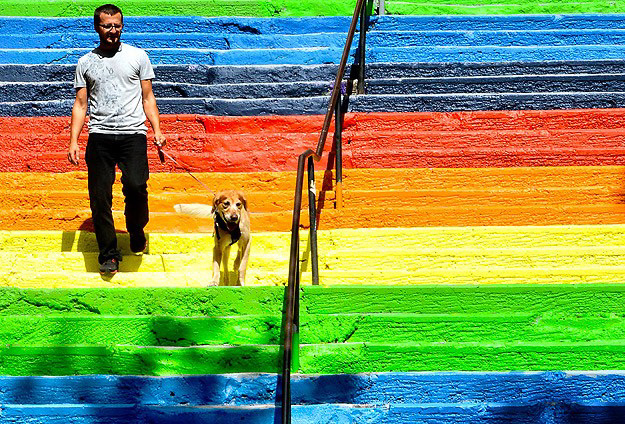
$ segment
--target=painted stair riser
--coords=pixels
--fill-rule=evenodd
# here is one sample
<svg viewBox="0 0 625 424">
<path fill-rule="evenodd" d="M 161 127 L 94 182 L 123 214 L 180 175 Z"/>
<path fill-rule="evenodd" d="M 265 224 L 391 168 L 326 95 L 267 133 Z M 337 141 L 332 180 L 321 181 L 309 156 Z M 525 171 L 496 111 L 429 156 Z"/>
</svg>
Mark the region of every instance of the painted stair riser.
<svg viewBox="0 0 625 424">
<path fill-rule="evenodd" d="M 544 205 L 528 205 L 515 207 L 485 206 L 471 209 L 438 207 L 415 211 L 414 207 L 408 208 L 395 208 L 393 215 L 384 215 L 378 208 L 362 210 L 357 214 L 345 209 L 324 209 L 318 221 L 320 229 L 423 227 L 458 226 L 579 225 L 606 225 L 621 224 L 625 222 L 623 206 L 619 204 L 589 205 L 560 205 L 554 204 L 548 207 Z M 78 230 L 93 231 L 90 211 L 73 209 L 60 211 L 35 211 L 19 210 L 0 212 L 0 225 L 6 230 L 34 230 L 53 229 L 71 232 Z M 189 232 L 212 233 L 214 225 L 211 219 L 189 217 L 167 212 L 153 212 L 150 217 L 150 222 L 146 228 L 147 232 L 167 232 L 182 233 Z M 270 213 L 255 213 L 252 217 L 254 231 L 289 231 L 292 226 L 292 211 Z M 116 228 L 121 231 L 126 227 L 122 211 L 114 211 L 113 215 Z M 301 211 L 301 228 L 308 228 L 309 217 L 307 211 Z"/>
<path fill-rule="evenodd" d="M 352 250 L 322 249 L 318 256 L 319 266 L 325 271 L 356 271 L 362 269 L 362 260 L 366 261 L 368 270 L 392 272 L 401 261 L 401 271 L 413 271 L 447 269 L 453 268 L 475 271 L 483 269 L 500 270 L 508 268 L 522 272 L 549 268 L 554 269 L 587 271 L 608 266 L 611 271 L 619 273 L 625 249 L 612 246 L 596 248 L 571 249 L 564 247 L 552 249 L 539 248 L 497 249 L 426 249 L 409 251 L 400 246 L 380 251 L 374 244 L 363 244 L 357 253 Z M 40 272 L 50 272 L 67 271 L 81 273 L 98 271 L 97 253 L 32 253 L 0 252 L 0 272 L 28 271 L 35 268 Z M 125 255 L 120 265 L 120 272 L 187 272 L 208 271 L 212 269 L 212 253 L 198 254 L 163 254 Z M 274 250 L 264 250 L 262 243 L 254 243 L 254 253 L 248 263 L 248 269 L 258 272 L 278 272 L 288 268 L 288 249 Z M 300 248 L 302 256 L 300 268 L 304 273 L 310 271 L 308 245 Z M 127 252 L 125 244 L 122 251 Z"/>
<path fill-rule="evenodd" d="M 608 109 L 625 107 L 625 93 L 612 93 L 575 92 L 565 93 L 444 94 L 420 95 L 403 94 L 399 95 L 362 95 L 351 98 L 347 111 L 357 113 L 394 112 L 452 112 L 493 110 L 498 111 L 571 109 Z M 160 111 L 166 114 L 199 114 L 223 116 L 296 115 L 315 115 L 324 114 L 327 110 L 328 96 L 316 97 L 253 99 L 168 98 L 159 98 L 158 103 Z M 71 109 L 73 100 L 61 100 L 0 103 L 0 113 L 4 116 L 66 116 Z"/>
<path fill-rule="evenodd" d="M 406 93 L 419 94 L 462 93 L 491 93 L 588 92 L 604 92 L 609 93 L 625 91 L 625 75 L 572 76 L 549 76 L 463 78 L 434 80 L 422 78 L 408 79 L 368 79 L 366 83 L 367 93 L 373 95 L 400 95 Z M 278 83 L 243 83 L 235 85 L 201 85 L 182 83 L 154 82 L 154 93 L 157 98 L 222 98 L 227 99 L 286 98 L 330 96 L 333 86 L 333 81 L 325 81 Z M 54 83 L 36 82 L 38 83 L 10 83 L 0 84 L 0 97 L 7 102 L 50 101 L 60 99 L 74 99 L 75 90 L 72 84 L 64 82 Z M 341 91 L 345 91 L 344 83 Z"/>
<path fill-rule="evenodd" d="M 624 378 L 622 372 L 570 372 L 523 372 L 497 373 L 493 372 L 421 373 L 380 373 L 356 375 L 343 374 L 318 376 L 295 374 L 291 376 L 292 402 L 294 406 L 330 403 L 359 406 L 392 404 L 395 408 L 403 404 L 422 405 L 447 404 L 452 405 L 485 403 L 514 404 L 540 404 L 544 402 L 606 405 L 615 404 L 623 397 Z M 0 385 L 3 389 L 0 403 L 15 406 L 54 405 L 60 403 L 69 404 L 87 404 L 92 406 L 119 405 L 192 406 L 213 405 L 252 406 L 273 405 L 280 382 L 279 377 L 273 374 L 235 374 L 230 375 L 175 376 L 171 377 L 105 376 L 31 377 L 0 377 Z"/>
<path fill-rule="evenodd" d="M 386 246 L 389 239 L 396 241 L 396 246 L 389 246 L 389 251 L 419 252 L 427 256 L 437 251 L 443 255 L 470 255 L 477 251 L 486 256 L 497 253 L 504 257 L 524 250 L 533 254 L 575 255 L 581 252 L 592 254 L 621 251 L 625 245 L 625 229 L 623 225 L 598 226 L 563 226 L 465 227 L 358 229 L 318 230 L 318 246 L 322 252 L 336 251 L 342 254 L 359 250 L 368 253 L 367 246 Z M 98 252 L 94 233 L 77 231 L 0 231 L 0 245 L 5 252 L 12 252 L 16 255 L 28 255 L 32 252 L 46 253 L 79 252 L 86 255 Z M 213 233 L 195 234 L 185 233 L 176 234 L 148 233 L 148 253 L 152 255 L 200 255 L 212 252 Z M 254 244 L 263 257 L 273 257 L 289 250 L 291 236 L 290 232 L 273 232 L 267 233 L 253 232 Z M 300 230 L 300 251 L 308 250 L 308 231 Z M 128 251 L 128 234 L 118 234 L 118 243 L 122 249 Z"/>
<path fill-rule="evenodd" d="M 575 30 L 617 30 L 622 29 L 625 14 L 614 13 L 606 14 L 578 13 L 559 16 L 527 14 L 516 16 L 372 16 L 370 21 L 371 27 L 375 30 L 398 31 L 500 31 Z M 332 32 L 346 33 L 350 23 L 353 7 L 348 16 L 316 17 L 285 18 L 275 17 L 269 19 L 240 16 L 211 17 L 193 16 L 135 16 L 131 13 L 126 13 L 124 32 L 160 33 L 166 28 L 171 32 L 190 33 L 204 32 L 242 34 L 298 34 Z M 91 9 L 87 16 L 74 18 L 18 17 L 5 16 L 0 21 L 3 30 L 8 34 L 32 33 L 39 34 L 62 32 L 87 33 L 94 32 Z"/>
<path fill-rule="evenodd" d="M 392 271 L 382 270 L 369 271 L 365 276 L 378 285 L 447 285 L 454 286 L 461 285 L 558 284 L 590 284 L 621 283 L 625 277 L 625 267 L 612 267 L 600 269 L 588 268 L 567 268 L 563 269 L 537 268 L 500 269 L 492 270 L 481 268 L 458 268 L 449 271 L 440 269 L 413 271 L 396 270 Z M 33 288 L 47 287 L 51 288 L 122 287 L 211 287 L 211 273 L 207 271 L 131 272 L 123 272 L 111 277 L 102 277 L 97 272 L 73 273 L 69 275 L 64 271 L 48 272 L 21 271 L 0 277 L 0 287 Z M 287 269 L 275 272 L 252 269 L 247 271 L 245 286 L 264 286 L 271 285 L 286 286 L 288 279 Z M 322 270 L 318 274 L 323 285 L 363 285 L 363 270 L 330 271 Z M 220 286 L 235 286 L 236 274 L 230 266 L 228 274 L 230 281 L 226 281 L 225 272 L 222 272 Z M 302 271 L 300 275 L 303 285 L 312 285 L 312 275 L 310 271 Z"/>
<path fill-rule="evenodd" d="M 403 371 L 504 371 L 515 370 L 542 371 L 558 369 L 597 370 L 622 369 L 625 363 L 625 348 L 622 341 L 604 343 L 595 342 L 581 343 L 516 343 L 509 345 L 496 342 L 483 344 L 462 343 L 432 344 L 390 344 L 360 343 L 299 345 L 299 370 L 304 373 L 322 374 Z M 280 369 L 280 346 L 266 345 L 249 345 L 233 347 L 212 346 L 175 348 L 123 346 L 107 347 L 1 347 L 0 368 L 5 375 L 79 375 L 102 374 L 143 375 L 164 375 L 262 372 L 277 373 Z"/>
<path fill-rule="evenodd" d="M 530 133 L 540 130 L 576 132 L 574 130 L 621 130 L 625 124 L 625 109 L 589 109 L 585 110 L 559 110 L 537 111 L 528 110 L 506 111 L 485 111 L 442 113 L 350 113 L 344 114 L 344 133 L 351 135 L 370 133 L 410 132 L 414 133 L 433 132 L 459 132 L 526 131 Z M 219 135 L 255 134 L 272 136 L 298 133 L 302 136 L 318 135 L 322 127 L 324 115 L 309 115 L 230 117 L 185 114 L 167 115 L 163 114 L 160 120 L 165 133 L 178 134 Z M 69 131 L 70 117 L 0 117 L 0 136 L 8 138 L 11 134 L 27 136 L 55 138 L 59 136 L 66 136 Z M 83 137 L 87 135 L 86 125 L 82 132 Z M 335 129 L 331 123 L 330 133 Z"/>
<path fill-rule="evenodd" d="M 621 129 L 543 130 L 423 131 L 355 133 L 348 129 L 343 134 L 343 163 L 346 168 L 420 167 L 468 167 L 539 166 L 623 165 L 625 131 Z M 166 164 L 161 164 L 153 147 L 147 149 L 150 162 L 156 172 L 171 169 L 181 172 L 185 166 L 197 171 L 210 171 L 221 165 L 226 172 L 267 170 L 272 171 L 294 170 L 298 154 L 317 143 L 318 134 L 217 134 L 179 133 L 168 135 L 167 151 L 181 164 L 166 159 Z M 15 160 L 0 167 L 3 172 L 41 171 L 53 166 L 67 172 L 78 168 L 66 162 L 67 136 L 9 134 L 0 134 L 0 146 L 5 156 L 14 151 Z M 325 159 L 317 168 L 321 168 L 331 154 L 332 140 L 328 138 L 324 151 Z M 80 149 L 84 149 L 88 141 L 84 135 L 79 140 Z"/>
<path fill-rule="evenodd" d="M 582 318 L 551 314 L 541 315 L 504 315 L 500 314 L 437 316 L 410 314 L 363 314 L 347 315 L 338 314 L 329 316 L 301 315 L 300 320 L 300 343 L 382 343 L 386 344 L 435 343 L 499 343 L 509 345 L 519 341 L 556 343 L 600 340 L 607 343 L 622 340 L 625 334 L 625 325 L 622 318 Z M 281 316 L 181 317 L 157 317 L 141 316 L 119 317 L 108 316 L 94 317 L 74 317 L 70 313 L 62 317 L 37 317 L 11 316 L 1 317 L 0 341 L 6 346 L 100 346 L 123 345 L 182 347 L 208 345 L 229 345 L 280 344 Z"/>
<path fill-rule="evenodd" d="M 498 314 L 524 314 L 610 317 L 624 306 L 625 290 L 620 283 L 584 285 L 502 285 L 480 286 L 474 285 L 452 286 L 368 286 L 334 287 L 303 286 L 301 292 L 302 310 L 312 315 L 324 316 L 340 312 L 347 314 L 424 314 L 429 315 L 482 314 L 486 311 L 494 311 Z M 266 315 L 277 316 L 282 312 L 285 287 L 236 287 L 201 288 L 148 287 L 144 288 L 128 287 L 97 288 L 93 287 L 49 290 L 45 288 L 31 289 L 2 288 L 0 316 L 25 315 L 57 316 L 70 313 L 74 316 L 132 316 L 136 315 L 193 317 L 198 316 Z"/>
<path fill-rule="evenodd" d="M 407 47 L 383 47 L 367 50 L 366 58 L 370 63 L 379 62 L 456 62 L 464 61 L 477 62 L 544 61 L 602 60 L 621 59 L 625 51 L 621 45 L 592 45 L 588 46 L 534 46 L 530 47 L 466 46 L 439 47 L 435 46 Z M 342 48 L 326 47 L 312 47 L 297 49 L 282 48 L 261 50 L 228 50 L 181 48 L 150 48 L 146 49 L 152 63 L 157 64 L 250 65 L 310 65 L 328 63 L 339 63 L 342 53 Z M 20 64 L 76 64 L 79 58 L 92 49 L 86 48 L 75 48 L 71 49 L 0 49 L 0 62 Z"/>
<path fill-rule="evenodd" d="M 388 14 L 397 15 L 507 15 L 577 13 L 594 13 L 598 12 L 609 13 L 620 12 L 621 10 L 616 3 L 601 1 L 593 1 L 581 3 L 575 2 L 553 2 L 547 3 L 537 0 L 525 1 L 519 2 L 509 2 L 489 3 L 485 4 L 481 1 L 470 1 L 451 4 L 444 2 L 431 2 L 425 3 L 413 1 L 406 2 L 402 1 L 390 1 L 385 4 L 385 9 Z"/>
<path fill-rule="evenodd" d="M 390 424 L 401 424 L 407 422 L 414 422 L 450 424 L 458 421 L 485 424 L 495 422 L 512 422 L 522 424 L 565 424 L 578 419 L 590 424 L 610 422 L 614 417 L 621 418 L 625 415 L 625 406 L 618 402 L 611 404 L 572 404 L 568 402 L 558 403 L 541 402 L 537 404 L 450 404 L 381 406 L 375 407 L 367 405 L 336 405 L 292 406 L 291 418 L 299 423 L 330 424 L 338 422 L 382 422 Z M 62 424 L 70 420 L 78 424 L 112 424 L 137 422 L 166 423 L 181 421 L 194 424 L 205 423 L 230 423 L 234 420 L 254 424 L 263 424 L 277 421 L 281 415 L 281 409 L 274 406 L 254 408 L 211 408 L 180 406 L 172 407 L 136 406 L 124 405 L 104 406 L 88 405 L 84 407 L 71 405 L 59 407 L 43 406 L 25 407 L 10 405 L 6 408 L 7 422 L 19 422 L 31 424 Z"/>
<path fill-rule="evenodd" d="M 477 63 L 367 63 L 366 74 L 368 79 L 407 78 L 450 78 L 519 75 L 585 75 L 622 74 L 625 68 L 624 60 L 590 61 L 572 61 Z M 154 65 L 155 81 L 210 85 L 214 84 L 299 82 L 316 81 L 334 81 L 338 68 L 336 64 L 312 65 L 237 66 L 213 66 L 201 65 Z M 74 77 L 75 64 L 30 65 L 10 64 L 0 64 L 0 82 L 72 82 Z M 351 72 L 347 68 L 345 78 Z"/>
<path fill-rule="evenodd" d="M 623 212 L 620 197 L 622 170 L 616 167 L 588 167 L 564 168 L 512 168 L 506 169 L 484 168 L 474 169 L 346 170 L 344 182 L 345 187 L 367 187 L 367 191 L 346 191 L 346 199 L 358 199 L 353 203 L 360 208 L 357 214 L 351 208 L 333 209 L 332 194 L 320 195 L 320 228 L 400 227 L 472 225 L 507 225 L 614 224 L 623 223 Z M 51 200 L 63 190 L 75 190 L 77 178 L 84 187 L 84 174 L 62 174 L 56 175 L 4 173 L 1 178 L 7 181 L 6 206 L 0 214 L 3 229 L 20 230 L 60 229 L 65 230 L 92 229 L 89 208 L 62 207 L 65 193 L 56 200 L 43 203 L 50 209 L 32 209 L 32 203 L 15 209 L 16 202 L 10 193 L 37 187 L 37 190 L 51 190 Z M 161 203 L 166 208 L 152 211 L 148 232 L 213 232 L 212 219 L 197 218 L 175 213 L 171 207 L 181 200 L 197 201 L 202 199 L 202 188 L 186 174 L 153 174 L 151 193 L 159 197 L 158 187 L 163 187 L 162 196 L 167 198 L 169 193 L 190 190 L 188 197 L 173 195 L 169 204 Z M 252 227 L 254 231 L 289 231 L 291 224 L 290 202 L 286 202 L 278 212 L 273 205 L 270 212 L 259 211 L 251 202 L 249 207 L 252 212 Z M 249 192 L 279 189 L 275 185 L 285 182 L 290 185 L 288 178 L 274 178 L 269 174 L 233 174 L 232 183 L 220 186 L 239 188 Z M 510 205 L 500 199 L 527 199 L 526 204 Z M 114 213 L 118 228 L 123 228 L 123 216 L 121 210 Z M 425 197 L 426 208 L 415 209 L 414 204 Z M 386 212 L 388 200 L 394 203 L 393 215 Z M 218 176 L 206 177 L 205 184 L 212 186 L 211 181 Z M 414 192 L 415 182 L 419 182 L 419 196 Z M 459 201 L 472 204 L 469 210 L 463 204 L 455 205 Z M 307 211 L 303 211 L 303 226 L 307 223 Z M 259 186 L 258 180 L 270 182 L 269 188 L 263 183 Z M 402 189 L 412 191 L 411 195 L 401 194 Z M 376 192 L 380 190 L 386 192 L 381 198 Z M 198 174 L 200 180 L 209 174 Z M 204 203 L 210 203 L 208 194 Z M 289 192 L 288 185 L 282 191 Z"/>
<path fill-rule="evenodd" d="M 512 32 L 495 30 L 467 32 L 463 31 L 420 31 L 416 28 L 411 30 L 393 31 L 385 31 L 382 23 L 379 28 L 367 32 L 367 48 L 435 46 L 532 46 L 611 45 L 624 44 L 625 32 L 621 29 L 547 30 L 533 30 Z M 197 32 L 191 33 L 177 32 L 175 28 L 170 28 L 168 32 L 158 33 L 143 33 L 140 27 L 128 28 L 128 23 L 123 36 L 124 42 L 146 49 L 157 48 L 188 48 L 221 50 L 326 47 L 343 48 L 346 41 L 348 25 L 340 32 L 330 32 L 326 31 L 297 34 L 235 34 L 224 32 Z M 8 34 L 0 43 L 1 49 L 11 49 L 17 46 L 23 49 L 64 49 L 97 47 L 97 33 L 63 31 L 29 34 L 23 30 L 15 34 Z"/>
<path fill-rule="evenodd" d="M 247 16 L 270 17 L 282 16 L 337 15 L 350 15 L 353 11 L 354 5 L 350 2 L 335 0 L 321 4 L 287 0 L 234 2 L 227 0 L 216 1 L 208 7 L 205 2 L 190 0 L 143 1 L 135 0 L 126 0 L 121 6 L 126 15 L 153 16 L 156 20 L 159 16 L 178 15 L 205 16 Z M 78 4 L 70 0 L 59 0 L 51 2 L 42 2 L 26 0 L 3 3 L 3 14 L 17 16 L 91 16 L 95 8 L 101 5 L 98 1 L 88 0 Z"/>
</svg>

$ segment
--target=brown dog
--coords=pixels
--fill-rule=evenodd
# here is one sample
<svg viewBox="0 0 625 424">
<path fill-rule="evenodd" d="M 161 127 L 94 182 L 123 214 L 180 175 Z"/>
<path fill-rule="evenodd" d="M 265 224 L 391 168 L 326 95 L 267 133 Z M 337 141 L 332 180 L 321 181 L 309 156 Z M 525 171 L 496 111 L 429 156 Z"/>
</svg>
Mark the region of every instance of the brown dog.
<svg viewBox="0 0 625 424">
<path fill-rule="evenodd" d="M 212 207 L 200 204 L 181 204 L 173 206 L 177 212 L 203 217 L 212 216 L 215 222 L 212 285 L 218 285 L 220 281 L 220 270 L 223 263 L 225 284 L 229 285 L 228 263 L 231 246 L 236 243 L 239 247 L 234 263 L 234 267 L 238 273 L 237 285 L 244 286 L 245 278 L 251 243 L 250 226 L 250 220 L 246 200 L 242 192 L 231 190 L 225 190 L 215 194 Z"/>
</svg>

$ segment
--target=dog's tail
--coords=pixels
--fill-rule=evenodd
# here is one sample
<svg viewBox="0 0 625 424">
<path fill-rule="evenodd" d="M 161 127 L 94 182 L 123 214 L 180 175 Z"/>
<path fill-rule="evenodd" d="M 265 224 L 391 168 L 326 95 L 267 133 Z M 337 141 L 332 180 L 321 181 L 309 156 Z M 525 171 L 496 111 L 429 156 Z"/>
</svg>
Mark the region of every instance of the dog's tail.
<svg viewBox="0 0 625 424">
<path fill-rule="evenodd" d="M 209 205 L 203 204 L 175 204 L 174 208 L 176 212 L 193 216 L 205 218 L 209 218 L 213 216 L 213 207 Z"/>
</svg>

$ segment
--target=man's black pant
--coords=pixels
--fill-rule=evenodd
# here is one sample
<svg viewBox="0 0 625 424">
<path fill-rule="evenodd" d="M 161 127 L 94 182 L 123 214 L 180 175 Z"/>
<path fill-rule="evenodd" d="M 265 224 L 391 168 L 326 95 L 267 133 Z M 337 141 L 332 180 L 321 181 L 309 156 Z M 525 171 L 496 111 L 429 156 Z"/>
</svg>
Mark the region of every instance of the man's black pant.
<svg viewBox="0 0 625 424">
<path fill-rule="evenodd" d="M 93 133 L 89 135 L 85 158 L 88 170 L 88 187 L 95 234 L 100 252 L 98 260 L 100 264 L 113 257 L 121 261 L 121 254 L 117 247 L 117 242 L 112 211 L 112 188 L 115 178 L 115 169 L 117 164 L 122 174 L 122 189 L 125 199 L 125 207 L 126 227 L 129 233 L 140 231 L 147 225 L 149 218 L 147 184 L 149 173 L 147 155 L 147 135 L 139 134 L 114 135 Z"/>
</svg>

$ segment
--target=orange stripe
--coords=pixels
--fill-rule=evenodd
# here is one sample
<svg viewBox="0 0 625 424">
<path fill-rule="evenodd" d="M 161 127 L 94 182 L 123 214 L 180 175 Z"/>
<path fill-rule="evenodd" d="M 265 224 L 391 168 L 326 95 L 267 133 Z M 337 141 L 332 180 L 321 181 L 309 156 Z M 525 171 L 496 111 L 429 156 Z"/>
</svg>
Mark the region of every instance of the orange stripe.
<svg viewBox="0 0 625 424">
<path fill-rule="evenodd" d="M 343 189 L 344 209 L 334 210 L 335 195 L 332 174 L 317 173 L 317 185 L 320 214 L 320 228 L 329 228 L 509 225 L 604 224 L 625 224 L 625 167 L 537 167 L 533 168 L 413 169 L 390 169 L 345 170 Z M 0 173 L 0 228 L 18 230 L 74 230 L 82 227 L 90 215 L 87 204 L 85 174 Z M 254 231 L 289 231 L 291 226 L 292 202 L 295 177 L 293 172 L 276 173 L 198 174 L 203 182 L 215 190 L 227 188 L 241 189 L 249 195 Z M 177 215 L 172 211 L 175 203 L 210 203 L 210 195 L 186 174 L 154 174 L 150 180 L 151 212 L 150 231 L 211 231 L 211 221 Z M 115 200 L 118 228 L 123 228 L 121 193 L 116 183 Z M 304 201 L 304 218 L 307 209 Z"/>
</svg>

